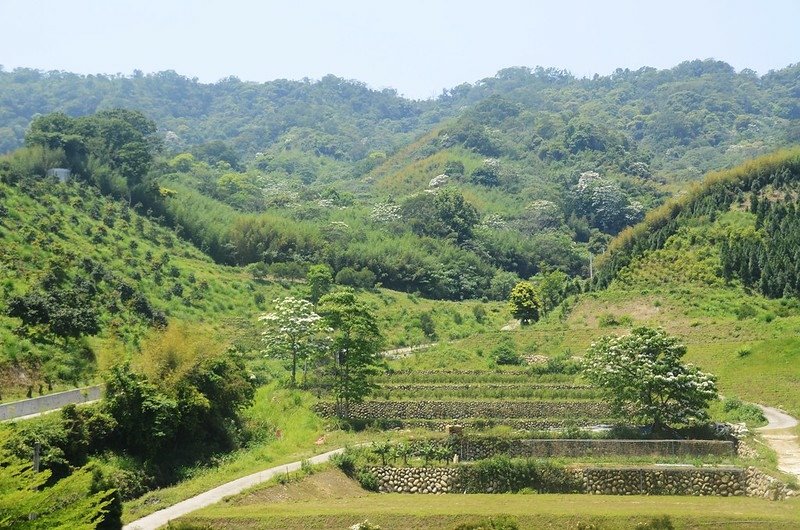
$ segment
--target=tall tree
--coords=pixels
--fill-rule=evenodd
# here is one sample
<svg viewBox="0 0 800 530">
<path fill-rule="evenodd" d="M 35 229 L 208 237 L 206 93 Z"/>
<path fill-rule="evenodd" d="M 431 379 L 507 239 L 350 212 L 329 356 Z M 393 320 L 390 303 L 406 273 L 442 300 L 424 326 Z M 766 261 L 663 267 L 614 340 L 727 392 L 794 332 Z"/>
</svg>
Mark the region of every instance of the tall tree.
<svg viewBox="0 0 800 530">
<path fill-rule="evenodd" d="M 523 326 L 539 320 L 542 313 L 542 303 L 536 289 L 531 282 L 523 281 L 516 284 L 511 291 L 509 298 L 509 303 L 512 315 L 520 320 Z"/>
<path fill-rule="evenodd" d="M 633 330 L 630 335 L 618 337 L 608 336 L 593 344 L 586 353 L 584 363 L 584 374 L 588 380 L 605 391 L 615 412 L 622 417 L 650 424 L 654 431 L 664 431 L 670 426 L 700 423 L 708 420 L 707 410 L 709 402 L 717 398 L 715 377 L 681 361 L 687 348 L 674 337 L 668 336 L 664 330 L 641 327 Z"/>
<path fill-rule="evenodd" d="M 365 303 L 359 300 L 352 289 L 346 288 L 321 297 L 318 309 L 328 325 L 334 330 L 330 371 L 333 377 L 337 414 L 344 418 L 349 416 L 350 404 L 362 401 L 375 387 L 371 379 L 376 373 L 380 361 L 379 352 L 382 340 L 376 320 Z"/>
<path fill-rule="evenodd" d="M 306 278 L 310 291 L 310 299 L 315 306 L 318 303 L 321 297 L 327 293 L 333 283 L 333 277 L 330 268 L 324 264 L 310 266 Z"/>
<path fill-rule="evenodd" d="M 305 382 L 309 364 L 313 363 L 315 356 L 324 355 L 330 344 L 330 330 L 324 323 L 321 316 L 314 312 L 313 304 L 309 301 L 292 297 L 288 297 L 276 302 L 274 311 L 263 315 L 258 319 L 266 324 L 266 328 L 262 333 L 262 337 L 267 346 L 268 353 L 280 357 L 288 357 L 291 362 L 291 383 L 293 387 L 297 384 L 296 375 L 298 364 L 303 363 L 303 378 Z"/>
</svg>

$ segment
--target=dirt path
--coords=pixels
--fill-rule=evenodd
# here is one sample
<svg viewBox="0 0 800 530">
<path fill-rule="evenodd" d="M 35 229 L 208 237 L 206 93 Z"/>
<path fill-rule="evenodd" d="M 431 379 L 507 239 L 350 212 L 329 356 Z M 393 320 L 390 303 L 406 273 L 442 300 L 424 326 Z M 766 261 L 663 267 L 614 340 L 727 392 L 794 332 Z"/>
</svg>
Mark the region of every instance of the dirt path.
<svg viewBox="0 0 800 530">
<path fill-rule="evenodd" d="M 239 493 L 248 488 L 269 480 L 277 475 L 299 470 L 301 463 L 299 461 L 274 467 L 234 480 L 154 513 L 123 526 L 123 530 L 154 530 L 165 525 L 170 521 L 191 512 L 214 504 L 229 496 Z M 307 459 L 310 463 L 315 464 L 326 462 L 334 455 L 342 452 L 344 448 L 339 448 Z"/>
<path fill-rule="evenodd" d="M 773 450 L 778 454 L 778 466 L 780 470 L 800 478 L 800 442 L 793 429 L 799 424 L 797 419 L 775 408 L 759 405 L 768 421 L 768 425 L 757 429 Z"/>
<path fill-rule="evenodd" d="M 437 345 L 439 342 L 434 342 L 419 345 L 393 349 L 380 352 L 380 355 L 388 359 L 395 360 L 407 357 L 415 352 L 425 350 Z"/>
</svg>

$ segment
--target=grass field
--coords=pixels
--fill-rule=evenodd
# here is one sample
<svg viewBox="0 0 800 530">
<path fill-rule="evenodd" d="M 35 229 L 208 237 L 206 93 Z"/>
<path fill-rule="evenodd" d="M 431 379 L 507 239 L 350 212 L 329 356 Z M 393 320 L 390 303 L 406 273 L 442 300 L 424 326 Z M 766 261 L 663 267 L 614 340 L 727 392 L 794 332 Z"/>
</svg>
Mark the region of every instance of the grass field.
<svg viewBox="0 0 800 530">
<path fill-rule="evenodd" d="M 747 498 L 613 496 L 536 494 L 530 495 L 509 494 L 491 495 L 416 495 L 366 493 L 339 472 L 331 470 L 319 473 L 294 484 L 263 487 L 184 517 L 181 521 L 210 526 L 216 529 L 262 528 L 267 529 L 343 529 L 366 519 L 386 530 L 444 529 L 502 514 L 510 515 L 523 529 L 554 528 L 632 528 L 658 517 L 668 516 L 676 528 L 794 529 L 800 527 L 800 499 L 778 502 Z"/>
</svg>

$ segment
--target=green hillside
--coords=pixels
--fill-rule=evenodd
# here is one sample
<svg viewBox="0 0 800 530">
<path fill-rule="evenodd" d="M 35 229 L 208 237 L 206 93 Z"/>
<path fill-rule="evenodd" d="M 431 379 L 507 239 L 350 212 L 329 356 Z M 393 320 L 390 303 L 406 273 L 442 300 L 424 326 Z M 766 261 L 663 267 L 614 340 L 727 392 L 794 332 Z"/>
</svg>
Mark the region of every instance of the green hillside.
<svg viewBox="0 0 800 530">
<path fill-rule="evenodd" d="M 359 83 L 328 76 L 319 81 L 248 83 L 231 78 L 208 86 L 170 72 L 128 77 L 83 76 L 21 69 L 0 73 L 0 109 L 11 124 L 0 130 L 7 149 L 19 145 L 34 114 L 57 110 L 67 113 L 33 120 L 26 143 L 69 150 L 69 135 L 86 135 L 90 118 L 69 119 L 116 106 L 139 110 L 153 122 L 142 130 L 154 152 L 149 167 L 127 186 L 100 178 L 96 183 L 106 193 L 138 202 L 219 263 L 237 266 L 260 262 L 282 269 L 325 262 L 337 273 L 373 275 L 383 286 L 438 299 L 504 299 L 515 280 L 554 270 L 587 278 L 589 253 L 601 253 L 609 239 L 704 173 L 797 141 L 796 65 L 758 77 L 746 70 L 738 73 L 727 64 L 708 60 L 687 62 L 668 70 L 616 71 L 612 76 L 580 79 L 560 70 L 516 68 L 503 70 L 491 78 L 453 88 L 432 101 L 409 101 L 390 91 L 373 91 Z"/>
<path fill-rule="evenodd" d="M 127 358 L 137 356 L 146 338 L 160 334 L 165 326 L 184 325 L 236 350 L 256 356 L 261 348 L 257 316 L 269 310 L 275 298 L 291 295 L 304 296 L 307 288 L 301 281 L 218 264 L 171 230 L 129 207 L 127 203 L 102 196 L 93 187 L 78 182 L 60 183 L 50 178 L 38 177 L 12 184 L 0 183 L 0 266 L 3 272 L 0 321 L 0 377 L 3 400 L 97 380 L 98 373 Z M 419 321 L 421 314 L 429 316 L 433 332 L 446 341 L 501 326 L 508 318 L 503 304 L 474 302 L 485 309 L 485 319 L 476 322 L 471 305 L 434 301 L 383 289 L 365 290 L 362 294 L 377 313 L 388 348 L 413 345 L 430 341 Z M 28 300 L 33 307 L 40 298 L 49 307 L 53 320 L 69 315 L 73 328 L 54 328 L 54 322 L 43 321 L 24 326 L 21 318 L 8 315 L 13 300 Z"/>
<path fill-rule="evenodd" d="M 547 347 L 550 352 L 566 347 L 578 352 L 585 348 L 594 338 L 639 324 L 659 325 L 686 341 L 691 361 L 719 376 L 719 385 L 724 394 L 783 408 L 796 415 L 800 413 L 798 366 L 800 311 L 797 295 L 796 247 L 783 242 L 798 233 L 792 228 L 797 209 L 797 188 L 800 181 L 800 153 L 795 149 L 768 155 L 727 171 L 712 174 L 690 192 L 650 213 L 646 221 L 619 235 L 598 262 L 595 290 L 580 297 L 563 323 L 550 320 L 527 333 L 538 335 L 549 329 L 563 329 L 564 341 Z M 759 275 L 750 275 L 750 268 L 732 266 L 741 256 L 734 256 L 730 249 L 742 240 L 760 242 L 760 251 L 747 255 L 747 262 Z"/>
<path fill-rule="evenodd" d="M 115 505 L 129 521 L 231 479 L 350 442 L 377 442 L 353 457 L 352 466 L 377 464 L 383 442 L 423 444 L 413 458 L 427 466 L 438 430 L 455 421 L 481 436 L 639 440 L 664 435 L 694 438 L 722 436 L 707 426 L 680 424 L 657 432 L 613 414 L 603 389 L 589 386 L 580 358 L 600 336 L 626 334 L 639 325 L 661 327 L 688 346 L 687 360 L 714 374 L 725 401 L 712 401 L 711 419 L 762 424 L 759 410 L 733 399 L 764 403 L 800 416 L 800 240 L 800 151 L 797 147 L 797 65 L 759 77 L 715 61 L 692 61 L 668 70 L 617 71 L 614 75 L 581 80 L 559 70 L 506 69 L 491 78 L 447 91 L 433 101 L 413 101 L 330 76 L 319 81 L 247 83 L 231 78 L 209 86 L 171 73 L 124 78 L 17 70 L 0 74 L 0 150 L 23 146 L 0 158 L 0 400 L 7 401 L 83 384 L 106 382 L 108 395 L 102 403 L 0 428 L 0 457 L 29 458 L 31 443 L 43 446 L 43 466 L 59 479 L 86 465 L 98 468 L 93 488 L 116 488 Z M 760 446 L 750 454 L 696 455 L 691 465 L 759 466 L 778 477 L 774 455 Z M 662 463 L 658 455 L 564 456 L 556 465 L 645 466 Z M 529 326 L 512 319 L 508 294 L 521 280 L 531 280 L 536 315 Z M 315 314 L 297 314 L 291 324 L 258 321 L 289 295 Z M 324 323 L 297 342 L 297 324 Z M 698 504 L 689 503 L 677 520 L 694 517 Z M 72 171 L 65 183 L 50 172 L 57 167 Z M 554 512 L 543 519 L 563 523 L 564 514 Z M 616 422 L 611 431 L 582 429 Z M 668 464 L 688 464 L 673 454 Z M 267 520 L 260 507 L 251 517 Z"/>
</svg>

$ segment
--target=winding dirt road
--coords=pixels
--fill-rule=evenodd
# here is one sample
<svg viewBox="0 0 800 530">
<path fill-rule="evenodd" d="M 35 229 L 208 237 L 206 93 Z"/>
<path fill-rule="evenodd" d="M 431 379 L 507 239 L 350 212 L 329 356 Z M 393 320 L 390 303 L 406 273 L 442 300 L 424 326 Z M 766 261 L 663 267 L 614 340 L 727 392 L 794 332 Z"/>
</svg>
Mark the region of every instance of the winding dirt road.
<svg viewBox="0 0 800 530">
<path fill-rule="evenodd" d="M 778 458 L 778 467 L 781 471 L 791 474 L 800 478 L 800 444 L 798 438 L 793 429 L 799 424 L 797 419 L 775 408 L 759 405 L 768 421 L 768 425 L 757 429 L 772 449 L 776 451 Z"/>
</svg>

